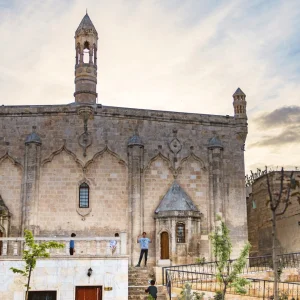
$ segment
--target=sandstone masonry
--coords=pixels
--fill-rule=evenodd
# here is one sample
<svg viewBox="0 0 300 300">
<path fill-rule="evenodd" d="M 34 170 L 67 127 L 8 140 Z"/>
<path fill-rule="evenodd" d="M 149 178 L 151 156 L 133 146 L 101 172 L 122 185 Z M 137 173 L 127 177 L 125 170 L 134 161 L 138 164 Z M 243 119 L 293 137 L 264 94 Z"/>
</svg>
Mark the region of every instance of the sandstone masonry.
<svg viewBox="0 0 300 300">
<path fill-rule="evenodd" d="M 7 218 L 1 218 L 0 227 L 3 236 L 20 236 L 25 228 L 31 228 L 36 235 L 62 235 L 69 236 L 70 232 L 76 232 L 77 236 L 112 235 L 116 232 L 126 232 L 128 236 L 128 251 L 131 255 L 130 263 L 135 264 L 138 260 L 139 246 L 136 242 L 137 235 L 144 231 L 153 239 L 149 252 L 149 264 L 156 264 L 163 260 L 183 263 L 194 262 L 196 257 L 204 256 L 208 259 L 211 255 L 208 234 L 214 228 L 217 213 L 223 217 L 230 229 L 236 254 L 247 239 L 247 227 L 244 178 L 244 145 L 247 135 L 246 96 L 239 88 L 233 96 L 234 116 L 208 115 L 102 106 L 96 103 L 97 64 L 97 33 L 87 14 L 76 31 L 75 102 L 67 105 L 39 106 L 0 106 L 0 193 L 3 203 L 7 208 Z M 165 207 L 160 213 L 155 212 L 175 181 L 179 191 L 188 198 Z M 89 186 L 89 207 L 79 207 L 80 189 L 83 182 Z M 88 52 L 88 63 L 83 59 Z M 184 200 L 192 206 L 184 206 Z"/>
</svg>

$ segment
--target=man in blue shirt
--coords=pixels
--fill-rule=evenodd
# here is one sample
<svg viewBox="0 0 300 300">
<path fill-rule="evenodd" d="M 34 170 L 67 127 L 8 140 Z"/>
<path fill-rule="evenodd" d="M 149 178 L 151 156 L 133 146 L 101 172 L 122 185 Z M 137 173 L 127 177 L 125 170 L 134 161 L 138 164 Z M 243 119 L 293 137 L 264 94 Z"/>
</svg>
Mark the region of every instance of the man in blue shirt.
<svg viewBox="0 0 300 300">
<path fill-rule="evenodd" d="M 69 249 L 70 247 L 69 251 L 70 249 L 70 255 L 73 255 L 75 251 L 75 241 L 74 240 L 70 240 Z M 73 233 L 72 232 L 71 237 L 76 237 L 76 235 L 77 234 Z"/>
<path fill-rule="evenodd" d="M 137 237 L 137 243 L 140 243 L 141 250 L 138 265 L 137 263 L 136 267 L 140 267 L 140 264 L 142 260 L 144 253 L 145 255 L 145 266 L 147 265 L 147 261 L 148 251 L 149 243 L 151 243 L 151 241 L 150 239 L 146 237 L 146 232 L 143 232 L 142 237 L 140 236 Z"/>
</svg>

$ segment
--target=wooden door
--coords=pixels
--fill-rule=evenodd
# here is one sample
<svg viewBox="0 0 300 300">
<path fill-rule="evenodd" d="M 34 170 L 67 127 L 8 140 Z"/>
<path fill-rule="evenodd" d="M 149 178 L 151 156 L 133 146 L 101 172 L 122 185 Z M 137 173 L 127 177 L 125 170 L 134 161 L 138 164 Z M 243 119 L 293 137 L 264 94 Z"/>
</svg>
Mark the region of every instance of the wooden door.
<svg viewBox="0 0 300 300">
<path fill-rule="evenodd" d="M 161 235 L 161 259 L 169 259 L 169 236 L 167 232 L 162 232 Z"/>
<path fill-rule="evenodd" d="M 102 287 L 88 286 L 84 286 L 86 287 L 76 287 L 76 300 L 102 300 Z"/>
</svg>

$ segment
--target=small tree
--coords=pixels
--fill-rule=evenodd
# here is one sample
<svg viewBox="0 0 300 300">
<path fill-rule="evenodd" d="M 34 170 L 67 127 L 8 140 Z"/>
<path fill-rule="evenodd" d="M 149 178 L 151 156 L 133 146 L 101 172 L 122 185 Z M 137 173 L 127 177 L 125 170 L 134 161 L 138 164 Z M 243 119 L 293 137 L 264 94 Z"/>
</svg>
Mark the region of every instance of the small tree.
<svg viewBox="0 0 300 300">
<path fill-rule="evenodd" d="M 192 285 L 188 282 L 186 283 L 185 283 L 184 287 L 180 294 L 181 295 L 177 298 L 180 300 L 203 300 L 205 293 L 201 292 L 203 293 L 192 292 Z"/>
<path fill-rule="evenodd" d="M 245 266 L 249 255 L 249 251 L 251 246 L 249 242 L 246 243 L 241 252 L 238 258 L 232 264 L 231 255 L 232 249 L 232 245 L 229 234 L 229 230 L 219 216 L 217 219 L 220 223 L 220 226 L 216 226 L 215 231 L 210 234 L 210 239 L 212 243 L 213 253 L 215 257 L 217 270 L 216 271 L 216 277 L 223 285 L 222 295 L 222 299 L 225 299 L 226 292 L 228 287 L 230 286 L 234 287 L 236 293 L 241 294 L 245 294 L 246 292 L 245 286 L 250 283 L 249 281 L 239 276 Z"/>
<path fill-rule="evenodd" d="M 48 252 L 49 249 L 55 249 L 64 248 L 64 244 L 52 241 L 49 242 L 35 243 L 33 235 L 31 231 L 25 229 L 25 244 L 26 246 L 23 252 L 23 260 L 25 261 L 25 265 L 24 269 L 10 268 L 14 273 L 18 273 L 22 275 L 27 278 L 27 284 L 25 284 L 26 290 L 25 300 L 28 300 L 28 296 L 30 287 L 31 274 L 34 269 L 36 265 L 37 258 L 46 258 L 50 256 Z"/>
<path fill-rule="evenodd" d="M 277 229 L 276 222 L 278 216 L 283 215 L 286 211 L 288 207 L 292 202 L 291 196 L 295 196 L 300 205 L 299 181 L 295 180 L 293 176 L 294 172 L 290 172 L 289 176 L 286 175 L 283 168 L 281 169 L 279 179 L 278 176 L 278 172 L 273 171 L 269 172 L 266 166 L 265 171 L 267 182 L 267 186 L 268 194 L 269 198 L 267 204 L 271 211 L 272 233 L 272 256 L 274 275 L 274 300 L 279 300 L 278 289 L 278 282 L 280 278 L 280 270 L 282 271 L 280 267 L 276 251 Z"/>
</svg>

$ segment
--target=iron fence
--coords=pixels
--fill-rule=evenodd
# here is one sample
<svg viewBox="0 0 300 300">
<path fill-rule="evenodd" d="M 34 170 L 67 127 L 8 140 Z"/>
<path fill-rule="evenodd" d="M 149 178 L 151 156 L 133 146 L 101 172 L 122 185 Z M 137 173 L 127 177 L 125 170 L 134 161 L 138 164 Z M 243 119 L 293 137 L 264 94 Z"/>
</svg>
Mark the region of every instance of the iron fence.
<svg viewBox="0 0 300 300">
<path fill-rule="evenodd" d="M 166 270 L 171 270 L 191 272 L 211 274 L 216 274 L 217 268 L 216 262 L 206 262 L 202 263 L 199 263 L 182 265 L 170 266 L 162 268 L 162 277 L 163 285 L 165 285 L 166 279 Z M 270 254 L 265 256 L 249 257 L 246 264 L 244 268 L 241 272 L 241 274 L 246 274 L 265 271 L 271 271 L 273 266 L 272 257 Z M 278 259 L 279 265 L 283 268 L 294 268 L 300 267 L 300 252 L 292 253 L 278 255 Z M 230 260 L 229 268 L 231 269 L 235 261 L 236 260 Z"/>
<path fill-rule="evenodd" d="M 172 287 L 184 288 L 184 284 L 188 282 L 191 286 L 193 290 L 205 291 L 214 292 L 218 291 L 222 291 L 224 287 L 223 283 L 217 279 L 215 274 L 203 273 L 192 272 L 188 271 L 183 271 L 172 269 L 166 269 L 166 277 L 167 279 L 166 284 L 170 297 Z M 246 292 L 245 295 L 253 297 L 258 297 L 264 299 L 272 299 L 273 294 L 273 281 L 260 279 L 248 278 L 244 277 L 249 280 L 249 284 L 245 288 Z M 280 282 L 278 284 L 279 295 L 283 298 L 280 299 L 291 300 L 300 300 L 300 283 Z M 232 294 L 237 294 L 233 287 L 229 285 L 227 288 L 227 293 Z"/>
</svg>

